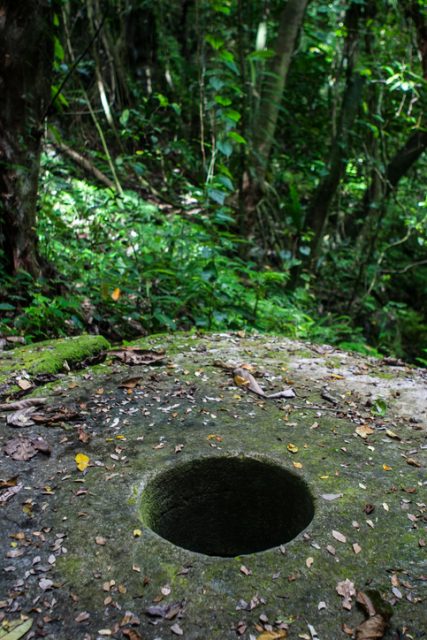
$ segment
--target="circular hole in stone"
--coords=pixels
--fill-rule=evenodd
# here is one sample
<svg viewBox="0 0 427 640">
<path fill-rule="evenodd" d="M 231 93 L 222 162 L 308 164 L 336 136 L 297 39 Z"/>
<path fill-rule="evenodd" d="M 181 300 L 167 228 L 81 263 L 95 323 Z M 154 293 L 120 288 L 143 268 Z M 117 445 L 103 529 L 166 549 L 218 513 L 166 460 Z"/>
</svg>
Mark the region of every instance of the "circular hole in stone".
<svg viewBox="0 0 427 640">
<path fill-rule="evenodd" d="M 313 498 L 305 482 L 293 473 L 274 463 L 243 457 L 202 458 L 181 464 L 160 474 L 149 483 L 142 493 L 141 504 L 141 514 L 144 524 L 168 541 L 186 549 L 213 556 L 231 557 L 265 550 L 290 541 L 309 525 L 314 515 Z"/>
</svg>

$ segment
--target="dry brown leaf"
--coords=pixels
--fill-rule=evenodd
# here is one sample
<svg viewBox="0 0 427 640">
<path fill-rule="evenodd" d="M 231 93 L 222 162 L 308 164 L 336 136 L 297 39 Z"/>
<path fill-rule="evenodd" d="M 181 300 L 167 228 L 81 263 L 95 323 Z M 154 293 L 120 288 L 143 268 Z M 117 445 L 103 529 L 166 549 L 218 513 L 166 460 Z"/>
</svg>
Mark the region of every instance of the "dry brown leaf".
<svg viewBox="0 0 427 640">
<path fill-rule="evenodd" d="M 6 421 L 8 425 L 18 427 L 23 427 L 32 426 L 35 424 L 32 418 L 32 414 L 34 414 L 36 410 L 36 406 L 30 406 L 18 410 L 7 416 Z"/>
<path fill-rule="evenodd" d="M 119 388 L 133 389 L 138 386 L 140 382 L 142 379 L 142 377 L 133 377 L 125 380 L 118 385 Z"/>
<path fill-rule="evenodd" d="M 80 623 L 86 621 L 90 618 L 90 614 L 88 612 L 84 611 L 82 612 L 80 612 L 75 618 L 75 622 Z"/>
<path fill-rule="evenodd" d="M 0 505 L 5 503 L 15 495 L 21 491 L 23 487 L 23 483 L 19 483 L 15 486 L 13 486 L 8 488 L 0 494 Z"/>
<path fill-rule="evenodd" d="M 336 589 L 337 593 L 343 598 L 342 607 L 350 611 L 352 607 L 352 597 L 356 595 L 356 591 L 353 583 L 348 579 L 344 580 L 346 581 L 342 581 L 337 584 Z"/>
<path fill-rule="evenodd" d="M 143 640 L 141 635 L 135 630 L 131 628 L 125 628 L 127 629 L 122 629 L 122 634 L 130 640 Z"/>
<path fill-rule="evenodd" d="M 400 442 L 401 438 L 401 437 L 393 431 L 388 429 L 385 431 L 385 435 L 392 439 L 399 440 Z"/>
<path fill-rule="evenodd" d="M 278 640 L 283 639 L 288 637 L 288 633 L 287 630 L 283 629 L 284 630 L 272 631 L 265 631 L 258 636 L 256 640 Z"/>
<path fill-rule="evenodd" d="M 356 434 L 360 436 L 362 439 L 366 439 L 369 435 L 371 435 L 376 431 L 373 428 L 365 424 L 358 426 L 355 430 Z"/>
<path fill-rule="evenodd" d="M 236 385 L 246 389 L 257 395 L 266 399 L 292 398 L 296 395 L 293 389 L 288 389 L 268 395 L 267 396 L 254 377 L 247 369 L 241 366 L 233 370 L 233 379 Z"/>
<path fill-rule="evenodd" d="M 26 461 L 32 458 L 39 452 L 50 454 L 51 450 L 48 443 L 42 437 L 38 436 L 39 437 L 29 438 L 25 437 L 12 439 L 7 442 L 4 448 L 5 454 L 15 460 L 22 461 Z"/>
<path fill-rule="evenodd" d="M 240 570 L 240 572 L 246 576 L 252 575 L 252 571 L 244 565 L 241 565 Z"/>
<path fill-rule="evenodd" d="M 387 625 L 383 618 L 380 614 L 376 614 L 363 622 L 355 629 L 355 636 L 356 640 L 374 640 L 383 638 Z"/>
<path fill-rule="evenodd" d="M 344 535 L 338 531 L 334 530 L 332 530 L 332 536 L 338 541 L 342 543 L 346 543 L 347 539 L 345 535 Z"/>
<path fill-rule="evenodd" d="M 108 352 L 112 357 L 122 360 L 125 363 L 131 365 L 150 365 L 158 363 L 166 359 L 165 351 L 154 351 L 132 346 L 122 347 L 118 350 L 112 350 Z"/>
<path fill-rule="evenodd" d="M 24 378 L 18 378 L 16 381 L 17 385 L 23 390 L 25 391 L 30 389 L 34 386 L 33 385 L 28 379 Z"/>
<path fill-rule="evenodd" d="M 416 460 L 417 459 L 411 458 L 407 458 L 406 461 L 407 464 L 411 466 L 418 467 L 418 468 L 421 467 L 421 463 Z"/>
</svg>

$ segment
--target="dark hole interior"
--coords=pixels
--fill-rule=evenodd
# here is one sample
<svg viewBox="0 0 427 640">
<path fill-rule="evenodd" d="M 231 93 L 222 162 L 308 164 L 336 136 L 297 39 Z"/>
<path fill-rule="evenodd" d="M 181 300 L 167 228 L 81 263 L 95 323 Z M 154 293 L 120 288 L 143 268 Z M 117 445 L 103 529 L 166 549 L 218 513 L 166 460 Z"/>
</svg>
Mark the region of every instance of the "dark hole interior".
<svg viewBox="0 0 427 640">
<path fill-rule="evenodd" d="M 314 515 L 313 499 L 307 486 L 299 477 L 276 464 L 243 457 L 219 458 L 206 458 L 181 464 L 160 474 L 148 484 L 142 494 L 141 511 L 143 522 L 159 535 L 178 546 L 207 555 L 229 557 L 265 550 L 290 541 L 309 525 Z"/>
</svg>

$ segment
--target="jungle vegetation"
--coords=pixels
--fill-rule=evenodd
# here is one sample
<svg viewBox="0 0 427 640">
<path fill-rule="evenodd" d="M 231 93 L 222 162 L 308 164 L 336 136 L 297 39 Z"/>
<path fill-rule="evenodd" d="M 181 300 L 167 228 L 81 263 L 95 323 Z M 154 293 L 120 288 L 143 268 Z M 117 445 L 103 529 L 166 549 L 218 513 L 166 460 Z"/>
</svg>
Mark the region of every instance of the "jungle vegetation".
<svg viewBox="0 0 427 640">
<path fill-rule="evenodd" d="M 257 330 L 327 342 L 365 353 L 391 355 L 421 365 L 427 365 L 427 156 L 427 0 L 37 0 L 0 0 L 0 335 L 24 337 L 26 341 L 89 332 L 101 333 L 113 340 L 130 339 L 142 334 L 183 329 L 218 330 Z"/>
</svg>

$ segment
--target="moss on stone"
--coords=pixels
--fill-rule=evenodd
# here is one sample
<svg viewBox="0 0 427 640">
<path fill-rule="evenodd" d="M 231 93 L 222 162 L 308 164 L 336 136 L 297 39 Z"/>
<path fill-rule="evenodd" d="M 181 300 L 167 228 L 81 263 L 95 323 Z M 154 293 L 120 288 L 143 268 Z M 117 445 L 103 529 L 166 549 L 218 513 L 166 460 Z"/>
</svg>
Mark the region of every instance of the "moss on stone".
<svg viewBox="0 0 427 640">
<path fill-rule="evenodd" d="M 4 354 L 0 367 L 0 382 L 6 381 L 13 373 L 24 369 L 29 375 L 46 374 L 55 374 L 63 369 L 66 362 L 71 368 L 86 359 L 97 355 L 102 351 L 110 347 L 108 342 L 103 336 L 83 335 L 81 336 L 52 340 L 48 340 L 17 348 Z"/>
</svg>

